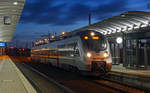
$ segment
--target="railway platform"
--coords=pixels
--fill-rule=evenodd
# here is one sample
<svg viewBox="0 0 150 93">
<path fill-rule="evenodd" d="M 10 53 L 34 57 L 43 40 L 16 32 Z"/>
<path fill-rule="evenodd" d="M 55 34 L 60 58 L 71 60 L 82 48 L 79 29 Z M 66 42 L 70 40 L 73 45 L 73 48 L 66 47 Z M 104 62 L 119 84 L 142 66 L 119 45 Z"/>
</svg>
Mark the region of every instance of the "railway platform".
<svg viewBox="0 0 150 93">
<path fill-rule="evenodd" d="M 111 69 L 112 72 L 125 73 L 126 74 L 139 76 L 144 77 L 149 77 L 150 79 L 150 69 L 144 69 L 146 70 L 138 69 L 129 69 L 122 66 L 124 65 L 120 64 L 118 65 L 112 65 L 112 71 Z"/>
<path fill-rule="evenodd" d="M 119 65 L 114 65 L 113 64 L 112 69 L 109 75 L 110 75 L 109 79 L 111 79 L 111 80 L 125 85 L 134 87 L 138 89 L 140 89 L 146 91 L 150 91 L 150 70 L 146 69 L 148 70 L 134 69 L 130 69 L 123 67 L 123 65 L 121 64 Z"/>
<path fill-rule="evenodd" d="M 73 93 L 72 91 L 60 84 L 52 80 L 48 77 L 45 76 L 41 73 L 37 71 L 34 71 L 34 69 L 26 65 L 22 65 L 25 63 L 29 61 L 30 60 L 26 57 L 18 57 L 14 58 L 9 56 L 0 56 L 0 93 Z"/>
<path fill-rule="evenodd" d="M 5 56 L 1 56 L 0 59 L 0 93 L 37 93 L 37 92 L 33 87 L 24 76 L 16 66 L 9 58 L 10 57 Z"/>
</svg>

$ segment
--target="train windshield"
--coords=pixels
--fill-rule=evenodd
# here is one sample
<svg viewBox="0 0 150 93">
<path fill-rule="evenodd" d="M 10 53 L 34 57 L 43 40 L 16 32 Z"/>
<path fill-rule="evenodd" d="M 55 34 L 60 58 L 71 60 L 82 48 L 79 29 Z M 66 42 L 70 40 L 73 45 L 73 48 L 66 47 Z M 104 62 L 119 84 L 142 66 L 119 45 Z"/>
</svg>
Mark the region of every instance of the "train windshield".
<svg viewBox="0 0 150 93">
<path fill-rule="evenodd" d="M 89 50 L 97 52 L 105 50 L 107 47 L 107 43 L 105 38 L 104 37 L 96 36 L 88 37 L 90 36 L 82 36 L 82 41 L 84 48 Z"/>
</svg>

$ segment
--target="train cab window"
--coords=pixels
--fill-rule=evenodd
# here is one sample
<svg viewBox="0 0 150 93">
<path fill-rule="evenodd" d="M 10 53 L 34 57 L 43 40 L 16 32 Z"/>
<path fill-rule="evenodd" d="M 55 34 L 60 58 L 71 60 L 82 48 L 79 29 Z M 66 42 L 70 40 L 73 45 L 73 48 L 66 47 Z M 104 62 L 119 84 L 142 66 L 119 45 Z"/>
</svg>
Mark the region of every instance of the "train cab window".
<svg viewBox="0 0 150 93">
<path fill-rule="evenodd" d="M 74 56 L 77 57 L 79 56 L 79 49 L 75 49 L 74 52 Z"/>
<path fill-rule="evenodd" d="M 91 50 L 97 52 L 105 50 L 107 48 L 107 44 L 106 39 L 102 36 L 98 35 L 93 37 L 89 37 L 88 39 L 84 39 L 84 35 L 80 37 L 82 38 L 81 39 L 85 49 Z"/>
</svg>

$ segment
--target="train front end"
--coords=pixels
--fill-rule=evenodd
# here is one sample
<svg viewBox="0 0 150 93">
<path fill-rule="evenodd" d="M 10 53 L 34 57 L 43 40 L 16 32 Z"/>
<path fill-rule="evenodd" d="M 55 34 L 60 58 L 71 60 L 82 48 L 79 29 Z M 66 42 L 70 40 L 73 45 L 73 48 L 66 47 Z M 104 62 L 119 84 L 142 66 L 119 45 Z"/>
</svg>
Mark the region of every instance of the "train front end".
<svg viewBox="0 0 150 93">
<path fill-rule="evenodd" d="M 93 72 L 91 73 L 97 75 L 101 74 L 105 74 L 111 70 L 112 64 L 112 60 L 110 52 L 109 44 L 108 42 L 102 34 L 98 32 L 93 31 L 89 31 L 81 35 L 81 38 L 84 50 L 85 57 L 85 61 L 86 67 L 88 71 Z"/>
</svg>

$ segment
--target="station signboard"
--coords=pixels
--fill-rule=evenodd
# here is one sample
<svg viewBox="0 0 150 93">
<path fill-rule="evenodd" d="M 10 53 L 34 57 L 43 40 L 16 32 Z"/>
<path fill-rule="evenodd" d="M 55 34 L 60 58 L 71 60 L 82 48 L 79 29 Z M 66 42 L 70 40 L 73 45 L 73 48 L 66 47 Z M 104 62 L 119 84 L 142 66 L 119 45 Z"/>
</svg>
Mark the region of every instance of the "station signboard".
<svg viewBox="0 0 150 93">
<path fill-rule="evenodd" d="M 4 42 L 0 42 L 0 47 L 6 47 L 6 43 Z"/>
</svg>

